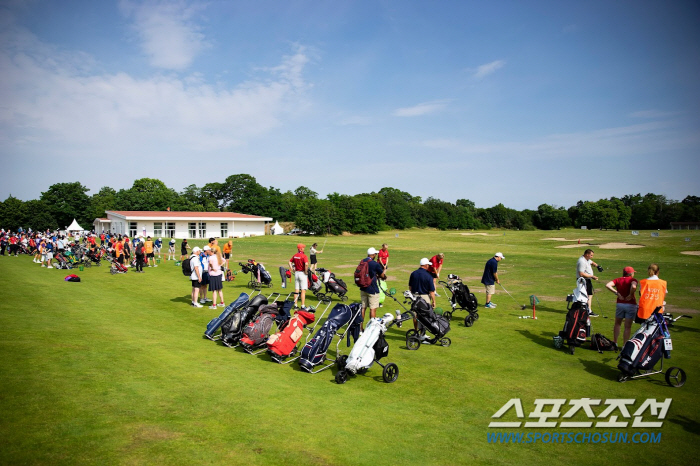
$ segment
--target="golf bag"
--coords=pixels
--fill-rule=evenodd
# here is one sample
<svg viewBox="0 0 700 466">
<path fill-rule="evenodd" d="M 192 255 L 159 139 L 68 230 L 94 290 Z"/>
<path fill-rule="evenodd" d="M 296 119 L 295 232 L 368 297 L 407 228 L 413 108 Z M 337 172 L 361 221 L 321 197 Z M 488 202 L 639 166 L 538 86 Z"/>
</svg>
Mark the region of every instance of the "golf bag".
<svg viewBox="0 0 700 466">
<path fill-rule="evenodd" d="M 559 332 L 559 336 L 568 343 L 570 352 L 573 353 L 574 347 L 584 344 L 590 332 L 590 324 L 589 311 L 587 302 L 575 301 L 567 313 L 565 324 L 563 330 Z"/>
<path fill-rule="evenodd" d="M 111 262 L 110 271 L 111 274 L 124 274 L 128 272 L 128 270 L 125 265 L 121 264 L 115 260 L 115 261 Z"/>
<path fill-rule="evenodd" d="M 219 317 L 212 319 L 207 325 L 206 331 L 204 333 L 204 337 L 213 340 L 213 336 L 230 316 L 234 312 L 247 304 L 249 300 L 249 295 L 245 293 L 241 293 L 239 297 L 225 308 Z"/>
<path fill-rule="evenodd" d="M 448 320 L 442 316 L 436 314 L 429 303 L 420 297 L 416 296 L 412 303 L 411 309 L 415 314 L 418 321 L 429 333 L 433 334 L 436 339 L 440 339 L 446 335 L 450 330 L 450 324 Z"/>
<path fill-rule="evenodd" d="M 260 306 L 268 304 L 268 299 L 264 296 L 259 294 L 254 297 L 247 305 L 232 313 L 224 322 L 221 326 L 221 339 L 223 344 L 230 347 L 236 346 L 243 335 L 243 331 L 248 323 L 257 315 Z"/>
<path fill-rule="evenodd" d="M 264 267 L 261 263 L 257 263 L 255 260 L 249 259 L 247 264 L 239 263 L 242 269 L 242 272 L 246 274 L 250 273 L 251 277 L 250 282 L 253 283 L 257 282 L 263 285 L 271 286 L 272 278 L 270 274 Z"/>
<path fill-rule="evenodd" d="M 281 282 L 282 288 L 286 288 L 287 284 L 287 281 L 291 275 L 291 272 L 288 276 L 289 269 L 286 268 L 280 265 L 279 269 L 281 280 Z"/>
<path fill-rule="evenodd" d="M 315 321 L 315 316 L 312 312 L 308 312 L 303 310 L 298 310 L 293 316 L 283 330 L 273 335 L 267 340 L 268 352 L 272 358 L 278 362 L 296 352 L 296 348 L 297 344 L 303 335 L 305 326 Z"/>
<path fill-rule="evenodd" d="M 344 281 L 336 277 L 333 273 L 326 269 L 320 268 L 316 271 L 322 276 L 322 280 L 325 285 L 325 290 L 327 294 L 336 294 L 339 298 L 343 298 L 347 292 L 347 286 Z"/>
<path fill-rule="evenodd" d="M 361 316 L 361 305 L 355 304 L 350 306 L 343 304 L 337 304 L 331 312 L 328 318 L 322 327 L 302 349 L 299 364 L 302 369 L 308 372 L 312 371 L 314 367 L 323 363 L 326 358 L 326 354 L 331 343 L 337 332 L 343 327 L 349 324 L 353 317 Z"/>
<path fill-rule="evenodd" d="M 323 286 L 323 283 L 316 274 L 309 270 L 307 273 L 308 281 L 308 289 L 316 296 L 321 290 Z"/>
<path fill-rule="evenodd" d="M 471 312 L 477 310 L 478 306 L 478 301 L 474 294 L 470 292 L 469 288 L 460 280 L 456 280 L 448 287 L 452 293 L 451 303 Z"/>
<path fill-rule="evenodd" d="M 376 361 L 388 355 L 388 344 L 384 337 L 388 325 L 394 318 L 392 314 L 387 313 L 381 318 L 375 318 L 371 319 L 367 327 L 353 347 L 345 363 L 343 370 L 355 374 L 360 370 L 369 368 Z"/>
<path fill-rule="evenodd" d="M 649 318 L 642 325 L 633 338 L 626 342 L 620 354 L 620 361 L 617 368 L 626 376 L 632 376 L 639 370 L 651 370 L 663 355 L 666 359 L 670 358 L 670 350 L 665 350 L 664 339 L 666 338 L 670 339 L 664 318 L 659 312 L 662 307 L 658 307 Z"/>
<path fill-rule="evenodd" d="M 279 305 L 285 303 L 275 303 L 262 306 L 255 320 L 248 323 L 243 331 L 243 335 L 240 341 L 242 346 L 247 349 L 254 349 L 264 344 L 269 337 L 269 334 L 273 324 L 277 319 L 280 310 Z"/>
<path fill-rule="evenodd" d="M 55 268 L 58 269 L 70 269 L 72 268 L 72 264 L 68 262 L 68 260 L 60 253 L 56 253 L 55 258 L 57 262 L 56 263 Z"/>
</svg>

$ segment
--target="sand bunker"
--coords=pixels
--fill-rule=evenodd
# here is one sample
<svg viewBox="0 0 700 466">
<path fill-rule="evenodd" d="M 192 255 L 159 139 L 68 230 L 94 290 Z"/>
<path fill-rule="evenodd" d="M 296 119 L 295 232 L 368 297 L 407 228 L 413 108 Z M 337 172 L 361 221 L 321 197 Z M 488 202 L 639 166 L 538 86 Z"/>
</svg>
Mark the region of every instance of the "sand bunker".
<svg viewBox="0 0 700 466">
<path fill-rule="evenodd" d="M 646 246 L 638 244 L 618 243 L 606 243 L 598 246 L 601 249 L 619 249 L 638 248 L 642 248 Z"/>
<path fill-rule="evenodd" d="M 503 236 L 500 234 L 496 234 L 478 233 L 460 233 L 460 235 L 465 236 Z"/>
<path fill-rule="evenodd" d="M 567 242 L 574 241 L 578 242 L 579 241 L 590 241 L 593 239 L 589 238 L 585 238 L 569 239 L 557 237 L 553 237 L 551 238 L 544 238 L 541 240 L 556 241 L 562 241 Z"/>
<path fill-rule="evenodd" d="M 556 248 L 577 248 L 591 246 L 602 249 L 621 249 L 638 248 L 642 248 L 646 246 L 638 244 L 618 243 L 612 242 L 614 243 L 606 243 L 598 245 L 594 245 L 587 243 L 574 244 L 568 245 L 556 246 Z"/>
<path fill-rule="evenodd" d="M 689 255 L 700 256 L 700 251 L 682 251 L 681 254 Z"/>
<path fill-rule="evenodd" d="M 684 314 L 700 314 L 700 310 L 686 308 L 682 308 L 671 305 L 665 305 L 665 312 L 670 313 L 676 316 Z M 684 321 L 684 319 L 679 319 L 679 323 Z"/>
</svg>

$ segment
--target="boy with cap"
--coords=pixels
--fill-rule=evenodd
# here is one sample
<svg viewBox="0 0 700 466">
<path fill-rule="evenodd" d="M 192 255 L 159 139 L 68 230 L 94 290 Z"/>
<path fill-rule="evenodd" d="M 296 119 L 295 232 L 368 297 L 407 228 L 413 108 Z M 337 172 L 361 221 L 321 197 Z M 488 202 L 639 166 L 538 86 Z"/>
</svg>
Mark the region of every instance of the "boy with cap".
<svg viewBox="0 0 700 466">
<path fill-rule="evenodd" d="M 491 298 L 495 293 L 495 285 L 496 283 L 500 284 L 497 271 L 498 266 L 498 262 L 505 258 L 501 252 L 497 252 L 492 258 L 487 261 L 482 277 L 481 283 L 485 285 L 486 297 L 486 301 L 485 308 L 496 308 L 496 304 L 491 302 Z"/>
<path fill-rule="evenodd" d="M 294 305 L 296 308 L 297 300 L 301 295 L 301 304 L 302 308 L 305 308 L 305 295 L 308 288 L 308 280 L 307 275 L 309 264 L 309 258 L 304 254 L 305 245 L 300 242 L 297 246 L 298 252 L 289 260 L 289 268 L 294 271 L 295 289 Z"/>
<path fill-rule="evenodd" d="M 360 287 L 361 300 L 362 304 L 362 332 L 364 329 L 364 324 L 365 312 L 368 307 L 370 310 L 370 318 L 376 318 L 376 311 L 379 306 L 379 294 L 380 292 L 377 281 L 378 277 L 386 281 L 386 277 L 383 266 L 375 260 L 379 251 L 372 247 L 367 250 L 367 257 L 360 262 L 369 262 L 368 267 L 368 274 L 372 280 L 370 285 L 366 287 Z"/>
<path fill-rule="evenodd" d="M 621 325 L 624 318 L 625 325 L 623 336 L 623 343 L 629 340 L 631 333 L 631 327 L 637 312 L 637 303 L 635 297 L 635 292 L 638 286 L 638 281 L 634 277 L 635 270 L 632 267 L 628 266 L 623 269 L 623 276 L 610 281 L 606 284 L 606 288 L 617 296 L 616 311 L 613 336 L 613 343 L 617 345 Z"/>
</svg>

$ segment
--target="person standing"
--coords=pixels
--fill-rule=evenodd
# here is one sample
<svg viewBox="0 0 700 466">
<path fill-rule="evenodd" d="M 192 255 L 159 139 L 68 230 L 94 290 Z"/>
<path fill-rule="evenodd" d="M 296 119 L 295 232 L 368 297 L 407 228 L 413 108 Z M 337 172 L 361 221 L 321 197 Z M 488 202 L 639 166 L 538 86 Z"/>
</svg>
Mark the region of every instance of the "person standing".
<svg viewBox="0 0 700 466">
<path fill-rule="evenodd" d="M 624 324 L 623 343 L 629 340 L 631 333 L 631 327 L 637 312 L 637 305 L 635 297 L 635 293 L 638 286 L 638 282 L 634 277 L 635 270 L 630 266 L 623 268 L 623 276 L 614 280 L 609 281 L 606 285 L 607 289 L 616 295 L 616 312 L 614 325 L 613 342 L 617 346 L 621 325 L 624 319 Z"/>
<path fill-rule="evenodd" d="M 386 243 L 382 244 L 381 248 L 378 252 L 378 262 L 383 266 L 384 270 L 388 269 L 389 255 L 388 246 Z"/>
<path fill-rule="evenodd" d="M 485 308 L 496 308 L 497 306 L 495 303 L 491 302 L 491 298 L 495 293 L 495 284 L 500 284 L 500 282 L 497 271 L 499 262 L 505 258 L 503 254 L 498 251 L 492 258 L 487 261 L 483 273 L 481 283 L 485 285 L 486 299 Z"/>
<path fill-rule="evenodd" d="M 232 242 L 230 239 L 223 247 L 223 258 L 225 261 L 225 265 L 226 269 L 229 269 L 229 262 L 232 249 Z"/>
<path fill-rule="evenodd" d="M 191 300 L 192 298 L 191 306 L 199 308 L 204 307 L 198 302 L 198 297 L 202 279 L 202 265 L 199 256 L 201 252 L 199 247 L 195 246 L 192 250 L 192 254 L 188 260 L 190 260 L 190 265 L 192 272 L 190 277 L 192 283 Z"/>
<path fill-rule="evenodd" d="M 131 248 L 129 238 L 125 236 L 122 241 L 124 258 L 125 264 L 126 267 L 130 267 L 131 257 Z"/>
<path fill-rule="evenodd" d="M 54 249 L 54 245 L 51 239 L 47 239 L 45 245 L 45 250 L 46 268 L 53 268 L 52 266 L 52 262 Z M 42 267 L 44 266 L 42 263 Z"/>
<path fill-rule="evenodd" d="M 440 253 L 430 258 L 431 265 L 428 270 L 431 274 L 433 278 L 434 286 L 437 290 L 437 282 L 439 278 L 443 263 L 444 257 L 444 253 Z M 435 293 L 436 296 L 439 297 L 439 294 Z"/>
<path fill-rule="evenodd" d="M 143 244 L 143 249 L 145 250 L 146 258 L 146 262 L 148 266 L 156 267 L 154 249 L 154 244 L 150 236 L 148 236 Z"/>
<path fill-rule="evenodd" d="M 223 258 L 218 246 L 211 251 L 211 254 L 208 259 L 209 269 L 209 289 L 212 293 L 212 304 L 209 309 L 215 309 L 217 306 L 217 302 L 219 307 L 224 307 L 225 305 L 223 293 L 223 274 L 222 270 Z"/>
<path fill-rule="evenodd" d="M 162 239 L 162 238 L 159 237 L 154 243 L 154 253 L 158 255 L 158 259 L 161 259 Z"/>
<path fill-rule="evenodd" d="M 598 314 L 592 312 L 592 306 L 593 294 L 594 292 L 591 280 L 598 280 L 598 277 L 593 274 L 592 265 L 602 271 L 602 268 L 596 263 L 591 260 L 595 253 L 590 249 L 586 249 L 581 257 L 580 256 L 577 262 L 576 277 L 577 280 L 581 277 L 585 279 L 586 285 L 586 290 L 588 294 L 588 303 L 589 315 L 593 317 L 598 317 Z"/>
<path fill-rule="evenodd" d="M 187 242 L 187 239 L 183 239 L 182 243 L 181 244 L 181 260 L 188 256 L 188 251 L 186 250 L 190 249 L 190 247 Z"/>
<path fill-rule="evenodd" d="M 422 258 L 419 263 L 419 268 L 410 274 L 408 285 L 410 291 L 415 295 L 422 298 L 434 308 L 436 307 L 435 296 L 436 298 L 435 287 L 433 277 L 429 270 L 433 263 L 426 258 Z M 418 330 L 418 324 L 415 315 L 413 316 L 414 329 Z M 428 340 L 427 335 L 424 335 L 423 340 Z"/>
<path fill-rule="evenodd" d="M 664 313 L 665 297 L 668 293 L 667 286 L 667 282 L 659 278 L 659 266 L 653 262 L 648 268 L 648 278 L 644 279 L 639 282 L 640 295 L 639 300 L 639 305 L 637 314 L 637 318 L 643 321 L 649 318 L 657 307 L 661 307 L 660 313 Z"/>
<path fill-rule="evenodd" d="M 122 241 L 115 241 L 114 244 L 114 254 L 116 261 L 120 264 L 124 265 L 124 246 Z"/>
<path fill-rule="evenodd" d="M 175 248 L 176 242 L 174 238 L 171 238 L 169 242 L 169 247 L 168 256 L 167 260 L 175 260 Z"/>
<path fill-rule="evenodd" d="M 134 248 L 136 267 L 135 271 L 139 273 L 143 273 L 143 268 L 145 257 L 145 250 L 143 242 L 138 242 Z"/>
<path fill-rule="evenodd" d="M 313 244 L 310 250 L 310 268 L 311 272 L 315 272 L 317 265 L 317 259 L 316 255 L 324 252 L 322 251 L 324 250 L 319 251 L 315 248 L 317 248 L 317 243 L 313 243 Z"/>
<path fill-rule="evenodd" d="M 364 321 L 366 309 L 370 309 L 370 318 L 376 318 L 376 311 L 379 306 L 379 295 L 380 291 L 378 285 L 378 278 L 387 279 L 382 265 L 375 261 L 378 252 L 375 248 L 371 247 L 367 251 L 367 257 L 360 262 L 368 262 L 368 274 L 371 279 L 370 285 L 366 287 L 360 287 L 360 291 L 362 306 L 362 330 L 364 330 Z"/>
<path fill-rule="evenodd" d="M 308 288 L 308 279 L 307 274 L 309 266 L 309 258 L 304 254 L 305 245 L 300 242 L 297 246 L 298 251 L 290 260 L 288 264 L 290 269 L 294 271 L 295 289 L 294 305 L 296 308 L 297 300 L 300 296 L 301 300 L 301 304 L 302 308 L 305 308 L 305 299 L 306 291 Z"/>
<path fill-rule="evenodd" d="M 200 303 L 205 304 L 212 301 L 213 300 L 206 297 L 209 283 L 209 257 L 211 253 L 211 248 L 207 244 L 199 256 L 202 268 L 202 277 L 200 285 Z"/>
</svg>

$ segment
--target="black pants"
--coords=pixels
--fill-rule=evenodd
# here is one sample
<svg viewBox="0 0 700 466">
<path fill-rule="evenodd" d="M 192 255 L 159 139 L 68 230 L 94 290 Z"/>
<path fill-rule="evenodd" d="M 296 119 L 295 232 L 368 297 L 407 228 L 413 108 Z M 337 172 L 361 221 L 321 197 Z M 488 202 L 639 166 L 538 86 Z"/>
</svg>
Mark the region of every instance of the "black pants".
<svg viewBox="0 0 700 466">
<path fill-rule="evenodd" d="M 143 271 L 144 259 L 144 255 L 141 255 L 137 254 L 136 257 L 136 271 Z"/>
</svg>

